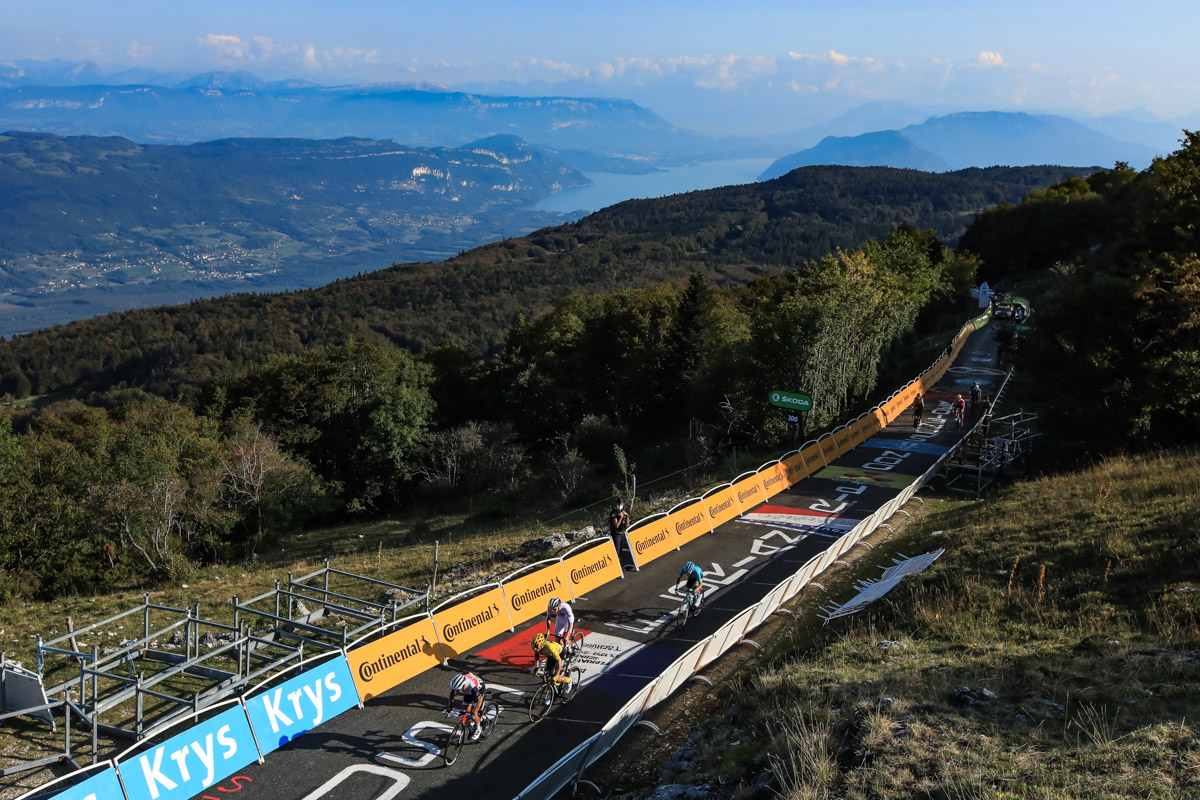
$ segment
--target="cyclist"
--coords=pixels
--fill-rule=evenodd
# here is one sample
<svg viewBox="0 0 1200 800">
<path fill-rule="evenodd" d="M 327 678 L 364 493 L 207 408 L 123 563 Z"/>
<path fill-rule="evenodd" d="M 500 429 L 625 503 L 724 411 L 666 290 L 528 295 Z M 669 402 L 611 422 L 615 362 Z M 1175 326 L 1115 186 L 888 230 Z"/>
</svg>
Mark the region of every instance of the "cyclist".
<svg viewBox="0 0 1200 800">
<path fill-rule="evenodd" d="M 923 415 L 924 403 L 923 394 L 918 392 L 912 404 L 913 418 L 913 430 L 917 429 L 921 425 Z"/>
<path fill-rule="evenodd" d="M 556 596 L 550 599 L 547 606 L 546 625 L 546 634 L 565 648 L 569 646 L 574 629 L 575 618 L 571 606 Z"/>
<path fill-rule="evenodd" d="M 455 695 L 460 692 L 463 696 L 463 703 L 472 714 L 471 741 L 477 741 L 480 737 L 482 728 L 479 715 L 482 708 L 487 687 L 483 681 L 471 672 L 456 674 L 451 680 L 450 691 L 446 713 L 451 713 L 453 706 Z"/>
<path fill-rule="evenodd" d="M 564 684 L 561 689 L 564 694 L 570 692 L 572 687 L 569 675 L 562 675 L 563 663 L 563 647 L 555 642 L 549 641 L 546 635 L 538 632 L 533 638 L 531 643 L 535 656 L 546 657 L 546 675 L 553 675 L 553 681 L 557 684 Z"/>
<path fill-rule="evenodd" d="M 703 571 L 699 566 L 690 561 L 682 567 L 675 587 L 677 591 L 680 583 L 686 579 L 687 583 L 686 589 L 689 591 L 694 590 L 701 594 L 703 590 Z"/>
<path fill-rule="evenodd" d="M 974 381 L 970 389 L 969 393 L 972 415 L 976 414 L 981 397 L 981 389 L 978 381 Z"/>
<path fill-rule="evenodd" d="M 952 417 L 960 426 L 963 424 L 965 416 L 965 401 L 962 395 L 958 394 L 952 405 Z"/>
</svg>

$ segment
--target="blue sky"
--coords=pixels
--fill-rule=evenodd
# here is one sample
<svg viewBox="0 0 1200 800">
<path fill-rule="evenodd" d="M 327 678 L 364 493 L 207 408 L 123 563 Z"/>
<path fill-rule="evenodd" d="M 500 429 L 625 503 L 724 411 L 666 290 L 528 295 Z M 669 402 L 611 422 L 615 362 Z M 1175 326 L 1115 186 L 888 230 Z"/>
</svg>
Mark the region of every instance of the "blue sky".
<svg viewBox="0 0 1200 800">
<path fill-rule="evenodd" d="M 870 100 L 899 101 L 922 107 L 1016 110 L 1093 115 L 1144 107 L 1167 119 L 1200 110 L 1200 4 L 1158 1 L 1141 9 L 1129 2 L 901 2 L 805 0 L 746 2 L 488 2 L 380 0 L 240 0 L 132 2 L 128 0 L 0 0 L 0 60 L 49 59 L 90 60 L 111 69 L 133 66 L 172 71 L 247 70 L 268 78 L 301 77 L 320 83 L 411 81 L 535 93 L 563 93 L 631 97 L 682 123 L 699 126 L 708 111 L 714 125 L 760 131 L 781 128 L 799 112 L 825 117 Z"/>
</svg>

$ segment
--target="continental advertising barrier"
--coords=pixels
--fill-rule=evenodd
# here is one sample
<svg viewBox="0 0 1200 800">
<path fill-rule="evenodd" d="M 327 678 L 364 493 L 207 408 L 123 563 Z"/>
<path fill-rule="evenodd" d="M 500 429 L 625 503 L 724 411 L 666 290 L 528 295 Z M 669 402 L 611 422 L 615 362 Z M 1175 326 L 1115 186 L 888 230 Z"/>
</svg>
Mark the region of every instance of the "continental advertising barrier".
<svg viewBox="0 0 1200 800">
<path fill-rule="evenodd" d="M 789 487 L 791 483 L 788 477 L 786 468 L 780 462 L 773 462 L 760 468 L 759 472 L 766 498 L 770 498 Z"/>
<path fill-rule="evenodd" d="M 246 708 L 262 755 L 273 751 L 331 718 L 360 704 L 346 656 L 340 654 L 321 665 L 314 667 L 280 685 L 255 695 L 246 701 Z"/>
<path fill-rule="evenodd" d="M 703 502 L 700 498 L 695 498 L 676 505 L 669 513 L 669 518 L 676 537 L 676 546 L 681 546 L 704 534 L 710 533 L 711 529 Z"/>
<path fill-rule="evenodd" d="M 546 613 L 549 600 L 555 596 L 568 602 L 574 599 L 568 578 L 562 562 L 556 561 L 542 568 L 517 578 L 506 579 L 502 584 L 503 592 L 512 624 L 516 625 L 542 614 Z"/>
<path fill-rule="evenodd" d="M 422 615 L 383 638 L 349 650 L 347 657 L 360 698 L 364 702 L 410 678 L 441 663 L 444 657 L 432 620 L 428 615 Z"/>
<path fill-rule="evenodd" d="M 497 585 L 494 589 L 461 602 L 453 603 L 454 597 L 432 612 L 438 637 L 446 659 L 452 658 L 489 639 L 513 628 L 513 624 L 509 617 L 503 590 Z"/>
<path fill-rule="evenodd" d="M 720 525 L 737 516 L 740 512 L 740 508 L 734 496 L 731 484 L 712 489 L 702 497 L 702 503 L 710 525 L 714 530 Z"/>
<path fill-rule="evenodd" d="M 789 486 L 798 483 L 809 475 L 809 471 L 804 462 L 803 454 L 798 451 L 783 458 L 780 464 L 784 469 L 787 481 Z"/>
<path fill-rule="evenodd" d="M 563 564 L 573 595 L 578 598 L 591 590 L 612 580 L 623 577 L 623 572 L 618 560 L 616 549 L 610 538 L 606 539 L 598 545 L 587 549 L 577 554 L 564 559 Z"/>
<path fill-rule="evenodd" d="M 735 480 L 732 487 L 734 495 L 739 504 L 741 513 L 745 513 L 766 500 L 766 494 L 763 488 L 761 479 L 758 473 L 746 473 Z"/>
<path fill-rule="evenodd" d="M 637 568 L 639 569 L 647 563 L 673 550 L 678 549 L 676 535 L 673 527 L 670 523 L 670 516 L 666 514 L 657 514 L 639 521 L 627 531 L 626 537 Z"/>
</svg>

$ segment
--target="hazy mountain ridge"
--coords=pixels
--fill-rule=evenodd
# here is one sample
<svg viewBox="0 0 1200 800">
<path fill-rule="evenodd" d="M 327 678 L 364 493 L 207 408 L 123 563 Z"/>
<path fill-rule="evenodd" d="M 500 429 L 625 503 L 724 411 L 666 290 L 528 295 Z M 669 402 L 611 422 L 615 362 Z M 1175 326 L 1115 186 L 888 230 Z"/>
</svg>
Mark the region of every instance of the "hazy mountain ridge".
<svg viewBox="0 0 1200 800">
<path fill-rule="evenodd" d="M 15 85 L 0 89 L 0 129 L 28 130 L 63 135 L 124 136 L 141 142 L 184 143 L 225 138 L 264 137 L 339 138 L 349 136 L 394 140 L 413 146 L 455 146 L 496 134 L 512 134 L 528 141 L 561 149 L 580 149 L 636 160 L 674 160 L 730 154 L 731 144 L 675 127 L 652 112 L 627 100 L 608 98 L 493 96 L 406 85 L 295 86 L 293 81 L 265 85 L 249 74 L 209 73 L 169 87 L 154 85 Z"/>
<path fill-rule="evenodd" d="M 1038 164 L 1057 164 L 1071 166 L 1109 165 L 1122 160 L 1138 168 L 1146 166 L 1157 152 L 1149 146 L 1116 140 L 1065 117 L 994 111 L 990 112 L 963 112 L 933 117 L 921 123 L 897 130 L 872 132 L 852 137 L 828 137 L 816 146 L 780 158 L 759 176 L 763 180 L 779 176 L 796 167 L 820 164 L 874 165 L 902 168 L 951 170 L 998 165 L 1027 166 Z"/>
</svg>

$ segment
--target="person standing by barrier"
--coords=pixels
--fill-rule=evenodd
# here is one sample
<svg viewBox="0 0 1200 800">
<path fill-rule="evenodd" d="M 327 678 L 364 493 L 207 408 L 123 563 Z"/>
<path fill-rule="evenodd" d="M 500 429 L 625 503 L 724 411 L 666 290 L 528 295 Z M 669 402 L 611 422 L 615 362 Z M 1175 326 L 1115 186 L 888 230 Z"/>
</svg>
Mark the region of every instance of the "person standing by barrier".
<svg viewBox="0 0 1200 800">
<path fill-rule="evenodd" d="M 608 516 L 609 531 L 619 560 L 623 549 L 628 550 L 625 534 L 630 524 L 630 517 L 625 508 L 622 500 L 618 498 L 617 503 Z M 629 560 L 633 561 L 631 552 Z"/>
<path fill-rule="evenodd" d="M 974 381 L 970 389 L 969 394 L 971 406 L 971 411 L 973 415 L 977 413 L 981 397 L 981 389 L 978 381 Z"/>
</svg>

